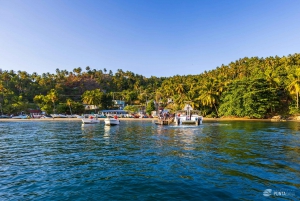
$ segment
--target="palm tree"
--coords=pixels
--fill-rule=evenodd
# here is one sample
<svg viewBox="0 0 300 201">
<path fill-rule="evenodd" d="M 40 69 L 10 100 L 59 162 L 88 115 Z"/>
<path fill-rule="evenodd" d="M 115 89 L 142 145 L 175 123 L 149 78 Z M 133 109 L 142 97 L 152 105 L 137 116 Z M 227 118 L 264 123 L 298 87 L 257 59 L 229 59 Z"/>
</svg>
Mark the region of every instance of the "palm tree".
<svg viewBox="0 0 300 201">
<path fill-rule="evenodd" d="M 51 89 L 49 93 L 47 95 L 50 99 L 53 104 L 54 110 L 53 108 L 54 112 L 55 113 L 56 113 L 55 106 L 55 101 L 59 100 L 58 99 L 58 94 L 56 90 L 55 89 Z"/>
<path fill-rule="evenodd" d="M 296 98 L 297 110 L 299 107 L 299 100 L 300 84 L 300 70 L 298 67 L 295 72 L 295 73 L 288 75 L 288 77 L 290 81 L 290 83 L 287 88 L 290 93 L 292 94 L 296 94 Z"/>
<path fill-rule="evenodd" d="M 0 93 L 1 91 L 0 104 L 1 113 L 3 116 L 3 111 L 2 106 L 4 97 L 4 93 L 5 89 L 3 85 L 2 84 L 1 82 L 0 84 Z"/>
<path fill-rule="evenodd" d="M 183 85 L 183 84 L 178 84 L 175 89 L 175 91 L 179 94 L 185 93 L 183 92 L 185 91 Z"/>
<path fill-rule="evenodd" d="M 68 98 L 66 101 L 66 103 L 69 107 L 70 111 L 71 116 L 72 115 L 71 104 L 72 104 L 72 100 Z"/>
<path fill-rule="evenodd" d="M 200 90 L 201 90 L 200 94 L 201 94 L 197 99 L 198 101 L 199 99 L 204 106 L 208 106 L 212 108 L 214 106 L 215 109 L 218 116 L 218 111 L 216 105 L 217 102 L 219 98 L 219 94 L 217 90 L 216 89 L 216 83 L 214 79 L 209 79 L 208 81 L 203 84 Z"/>
<path fill-rule="evenodd" d="M 80 67 L 76 68 L 74 68 L 73 71 L 75 73 L 77 73 L 77 75 L 80 75 L 81 71 L 82 73 L 82 68 Z"/>
<path fill-rule="evenodd" d="M 101 89 L 94 89 L 96 90 L 85 91 L 82 96 L 82 100 L 84 104 L 99 106 L 101 103 L 101 101 L 103 94 L 104 93 L 99 90 Z"/>
</svg>

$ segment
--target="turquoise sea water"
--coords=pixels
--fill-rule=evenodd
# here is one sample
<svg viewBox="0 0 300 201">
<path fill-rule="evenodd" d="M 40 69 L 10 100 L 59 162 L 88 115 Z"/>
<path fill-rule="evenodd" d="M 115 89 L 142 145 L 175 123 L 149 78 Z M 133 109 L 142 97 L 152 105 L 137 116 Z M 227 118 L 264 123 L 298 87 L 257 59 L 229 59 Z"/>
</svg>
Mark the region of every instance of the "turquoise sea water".
<svg viewBox="0 0 300 201">
<path fill-rule="evenodd" d="M 236 121 L 220 122 L 205 122 L 200 126 L 159 126 L 150 121 L 121 121 L 121 125 L 112 127 L 104 126 L 103 121 L 99 124 L 82 126 L 80 122 L 65 121 L 59 122 L 35 121 L 31 122 L 0 122 L 0 200 L 174 200 L 262 200 L 266 199 L 287 200 L 300 200 L 300 123 L 294 122 L 240 122 Z M 267 188 L 273 190 L 269 197 L 262 195 Z"/>
</svg>

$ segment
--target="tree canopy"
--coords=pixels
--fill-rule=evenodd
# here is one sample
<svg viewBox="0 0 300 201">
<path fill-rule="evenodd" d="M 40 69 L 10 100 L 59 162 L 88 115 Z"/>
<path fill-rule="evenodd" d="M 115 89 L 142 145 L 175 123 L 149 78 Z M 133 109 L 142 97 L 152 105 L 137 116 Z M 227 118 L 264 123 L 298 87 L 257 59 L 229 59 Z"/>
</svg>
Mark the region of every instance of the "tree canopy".
<svg viewBox="0 0 300 201">
<path fill-rule="evenodd" d="M 0 70 L 0 106 L 1 112 L 10 114 L 20 112 L 30 108 L 39 108 L 48 112 L 54 112 L 60 104 L 65 104 L 67 113 L 77 112 L 73 106 L 80 104 L 92 104 L 104 109 L 113 109 L 112 99 L 123 100 L 130 105 L 138 105 L 146 107 L 148 100 L 155 100 L 155 108 L 167 107 L 173 110 L 182 109 L 185 101 L 190 101 L 194 108 L 202 111 L 203 115 L 218 116 L 231 116 L 255 118 L 264 118 L 278 114 L 287 115 L 299 113 L 300 71 L 300 54 L 296 53 L 288 56 L 259 58 L 260 57 L 242 58 L 225 65 L 223 64 L 213 70 L 196 75 L 190 75 L 166 77 L 146 77 L 132 72 L 119 69 L 115 73 L 107 69 L 93 69 L 89 66 L 84 68 L 76 67 L 71 71 L 56 69 L 56 73 L 30 74 L 24 71 Z"/>
</svg>

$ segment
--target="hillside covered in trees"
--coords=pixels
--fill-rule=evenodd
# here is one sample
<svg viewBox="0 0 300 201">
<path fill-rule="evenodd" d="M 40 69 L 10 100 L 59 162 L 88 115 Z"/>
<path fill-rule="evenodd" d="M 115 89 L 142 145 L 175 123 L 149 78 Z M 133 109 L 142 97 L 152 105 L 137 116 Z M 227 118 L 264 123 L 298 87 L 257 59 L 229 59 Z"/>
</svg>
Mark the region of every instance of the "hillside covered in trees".
<svg viewBox="0 0 300 201">
<path fill-rule="evenodd" d="M 214 117 L 229 116 L 255 118 L 267 118 L 274 115 L 293 115 L 299 113 L 300 69 L 300 53 L 281 57 L 276 56 L 264 58 L 253 57 L 240 59 L 207 72 L 197 75 L 193 75 L 166 77 L 157 77 L 153 76 L 149 78 L 119 69 L 114 74 L 112 71 L 92 69 L 88 66 L 84 69 L 79 67 L 70 72 L 64 70 L 56 69 L 56 74 L 44 73 L 40 76 L 36 73 L 30 74 L 24 71 L 1 70 L 0 75 L 0 113 L 9 114 L 39 108 L 49 113 L 56 112 L 65 112 L 70 113 L 71 107 L 75 114 L 84 112 L 83 103 L 87 104 L 96 105 L 101 109 L 113 108 L 112 99 L 124 100 L 128 105 L 146 105 L 146 101 L 153 100 L 161 106 L 175 111 L 183 107 L 185 101 L 191 101 L 193 107 L 202 111 L 203 115 Z"/>
</svg>

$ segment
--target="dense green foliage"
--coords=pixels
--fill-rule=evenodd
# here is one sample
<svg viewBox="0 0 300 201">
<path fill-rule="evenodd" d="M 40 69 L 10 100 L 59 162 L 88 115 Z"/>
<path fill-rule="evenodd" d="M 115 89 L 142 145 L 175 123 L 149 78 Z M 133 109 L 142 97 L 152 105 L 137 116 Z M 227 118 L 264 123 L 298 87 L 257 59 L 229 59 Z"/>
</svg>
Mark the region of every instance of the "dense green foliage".
<svg viewBox="0 0 300 201">
<path fill-rule="evenodd" d="M 128 105 L 124 107 L 124 110 L 130 113 L 134 113 L 138 112 L 139 108 L 137 106 L 133 105 Z"/>
<path fill-rule="evenodd" d="M 155 104 L 153 100 L 152 100 L 150 101 L 149 101 L 146 107 L 146 113 L 149 115 L 151 115 L 151 112 L 154 111 L 155 111 Z"/>
<path fill-rule="evenodd" d="M 67 113 L 79 113 L 83 109 L 72 107 L 84 103 L 97 105 L 99 109 L 108 108 L 113 109 L 112 99 L 124 100 L 129 105 L 146 105 L 147 100 L 155 100 L 156 106 L 165 107 L 174 111 L 182 108 L 186 101 L 190 101 L 193 107 L 202 111 L 204 115 L 217 116 L 231 116 L 255 118 L 264 118 L 279 114 L 285 115 L 298 113 L 300 85 L 300 54 L 287 55 L 289 56 L 260 58 L 256 57 L 240 59 L 227 65 L 222 65 L 213 70 L 196 75 L 165 77 L 160 78 L 153 76 L 149 78 L 127 71 L 118 70 L 114 75 L 112 71 L 92 69 L 88 66 L 84 72 L 79 66 L 71 72 L 57 69 L 56 74 L 44 73 L 40 76 L 36 73 L 30 74 L 24 71 L 0 71 L 0 108 L 2 113 L 16 113 L 31 108 L 38 107 L 50 113 L 63 110 Z M 61 104 L 66 105 L 65 109 L 61 109 Z"/>
</svg>

